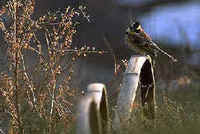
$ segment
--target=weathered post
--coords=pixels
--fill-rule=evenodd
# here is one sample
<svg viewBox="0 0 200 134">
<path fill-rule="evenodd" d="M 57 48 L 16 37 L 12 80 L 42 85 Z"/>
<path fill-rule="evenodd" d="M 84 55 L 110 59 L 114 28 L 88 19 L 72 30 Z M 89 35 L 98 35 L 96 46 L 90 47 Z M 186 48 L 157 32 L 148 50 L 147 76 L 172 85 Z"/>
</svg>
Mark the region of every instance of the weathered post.
<svg viewBox="0 0 200 134">
<path fill-rule="evenodd" d="M 155 114 L 155 84 L 154 75 L 151 58 L 148 56 L 132 56 L 128 62 L 128 66 L 124 74 L 122 84 L 119 95 L 117 101 L 117 106 L 114 121 L 115 126 L 121 122 L 127 121 L 131 117 L 131 113 L 133 110 L 133 104 L 135 100 L 136 92 L 140 83 L 141 87 L 141 95 L 142 105 L 144 108 L 144 114 L 147 118 L 152 119 L 154 118 Z"/>
<path fill-rule="evenodd" d="M 104 134 L 108 133 L 109 129 L 109 114 L 108 107 L 107 94 L 105 85 L 98 83 L 93 83 L 89 85 L 88 86 L 88 87 L 84 97 L 82 99 L 81 97 L 80 103 L 78 106 L 78 111 L 77 116 L 78 116 L 77 120 L 77 124 L 76 133 L 79 134 Z"/>
</svg>

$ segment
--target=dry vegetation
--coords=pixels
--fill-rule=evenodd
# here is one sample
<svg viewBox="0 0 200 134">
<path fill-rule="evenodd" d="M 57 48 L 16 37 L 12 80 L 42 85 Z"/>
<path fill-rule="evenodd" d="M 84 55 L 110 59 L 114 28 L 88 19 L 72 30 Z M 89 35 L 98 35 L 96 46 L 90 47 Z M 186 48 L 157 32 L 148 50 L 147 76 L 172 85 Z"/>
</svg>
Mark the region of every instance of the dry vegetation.
<svg viewBox="0 0 200 134">
<path fill-rule="evenodd" d="M 34 0 L 12 0 L 8 2 L 6 6 L 1 9 L 1 14 L 3 14 L 7 22 L 1 21 L 1 28 L 5 42 L 4 47 L 6 51 L 5 56 L 8 62 L 7 69 L 1 73 L 1 81 L 0 94 L 1 104 L 0 111 L 8 114 L 7 119 L 9 120 L 8 130 L 10 134 L 22 133 L 55 133 L 66 132 L 70 123 L 68 122 L 73 122 L 73 105 L 75 98 L 75 91 L 70 86 L 71 77 L 73 70 L 72 66 L 78 57 L 85 55 L 85 48 L 75 50 L 71 49 L 71 45 L 73 36 L 76 32 L 76 28 L 79 23 L 77 18 L 81 16 L 88 19 L 84 6 L 80 6 L 79 9 L 75 9 L 68 7 L 63 11 L 52 12 L 35 20 L 31 16 L 34 10 Z M 28 55 L 31 55 L 34 64 L 28 65 L 29 62 Z"/>
<path fill-rule="evenodd" d="M 86 48 L 77 49 L 75 50 L 71 48 L 73 36 L 76 32 L 76 28 L 79 23 L 77 18 L 82 17 L 88 19 L 87 13 L 85 11 L 85 7 L 81 6 L 77 9 L 75 9 L 68 7 L 64 11 L 60 11 L 49 13 L 36 19 L 32 19 L 32 16 L 34 8 L 34 0 L 10 0 L 6 6 L 2 8 L 0 14 L 4 14 L 8 17 L 6 23 L 0 19 L 0 26 L 5 43 L 3 44 L 6 51 L 5 58 L 7 59 L 8 63 L 6 71 L 1 72 L 0 77 L 0 118 L 6 120 L 5 127 L 5 133 L 7 130 L 9 134 L 38 133 L 48 134 L 73 133 L 74 129 L 74 122 L 75 118 L 74 105 L 76 98 L 80 93 L 78 93 L 70 86 L 71 82 L 73 70 L 73 65 L 80 56 L 84 56 L 89 52 L 102 54 L 102 51 L 90 51 Z M 199 130 L 198 125 L 200 125 L 200 110 L 199 106 L 200 88 L 199 84 L 189 86 L 190 90 L 183 89 L 183 92 L 165 93 L 161 92 L 157 94 L 157 100 L 158 104 L 156 120 L 154 122 L 146 120 L 141 113 L 142 108 L 138 107 L 133 114 L 133 119 L 127 124 L 125 124 L 121 131 L 123 134 L 128 133 L 138 133 L 142 134 L 149 133 L 188 133 L 191 131 L 196 134 Z M 121 78 L 117 77 L 106 85 L 110 88 L 116 89 Z M 110 96 L 109 101 L 115 101 L 118 90 L 114 90 L 117 91 Z M 34 64 L 29 65 L 28 55 L 34 57 Z"/>
</svg>

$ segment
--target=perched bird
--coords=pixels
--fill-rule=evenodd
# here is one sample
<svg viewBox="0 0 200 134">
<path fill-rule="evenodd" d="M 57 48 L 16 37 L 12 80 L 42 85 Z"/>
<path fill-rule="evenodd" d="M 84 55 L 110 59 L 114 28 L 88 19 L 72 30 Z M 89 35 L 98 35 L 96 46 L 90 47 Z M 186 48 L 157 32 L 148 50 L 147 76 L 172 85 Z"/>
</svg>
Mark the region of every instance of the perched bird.
<svg viewBox="0 0 200 134">
<path fill-rule="evenodd" d="M 125 40 L 125 41 L 129 48 L 142 55 L 148 56 L 147 55 L 151 56 L 152 59 L 155 60 L 159 53 L 163 54 L 169 57 L 173 62 L 177 62 L 177 59 L 170 55 L 159 47 L 156 43 L 153 42 L 150 36 L 146 33 L 144 31 L 139 22 L 134 22 L 126 29 Z"/>
</svg>

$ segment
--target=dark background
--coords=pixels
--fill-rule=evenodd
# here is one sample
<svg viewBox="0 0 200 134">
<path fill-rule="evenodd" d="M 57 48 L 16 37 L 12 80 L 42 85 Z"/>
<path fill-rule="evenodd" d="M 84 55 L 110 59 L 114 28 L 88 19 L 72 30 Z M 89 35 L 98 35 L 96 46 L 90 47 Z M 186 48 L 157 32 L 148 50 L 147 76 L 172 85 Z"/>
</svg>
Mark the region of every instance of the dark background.
<svg viewBox="0 0 200 134">
<path fill-rule="evenodd" d="M 85 5 L 90 16 L 90 23 L 83 19 L 81 24 L 78 28 L 78 33 L 74 36 L 73 47 L 80 47 L 85 45 L 90 46 L 95 46 L 99 50 L 111 50 L 106 44 L 104 40 L 105 35 L 109 41 L 111 49 L 113 50 L 118 62 L 123 59 L 128 59 L 134 53 L 127 48 L 124 42 L 124 36 L 125 30 L 131 19 L 135 19 L 140 20 L 146 32 L 150 34 L 154 41 L 158 42 L 162 49 L 166 49 L 171 54 L 177 57 L 181 64 L 186 63 L 192 65 L 199 65 L 200 61 L 199 56 L 199 42 L 191 43 L 189 39 L 190 35 L 198 36 L 198 33 L 188 32 L 183 28 L 188 28 L 192 31 L 195 31 L 191 29 L 198 29 L 199 25 L 193 25 L 197 23 L 196 17 L 192 18 L 192 15 L 199 14 L 198 11 L 194 11 L 192 6 L 188 6 L 194 3 L 198 9 L 199 2 L 194 0 L 152 0 L 148 1 L 144 0 L 88 0 L 57 0 L 59 1 L 51 0 L 36 0 L 35 9 L 33 16 L 36 18 L 43 15 L 49 11 L 54 11 L 59 9 L 63 9 L 69 6 L 76 8 L 80 5 Z M 80 59 L 76 66 L 75 85 L 80 85 L 80 87 L 84 87 L 91 82 L 101 82 L 106 83 L 112 79 L 113 79 L 114 65 L 113 54 L 106 54 L 102 55 L 92 54 L 88 56 Z M 168 71 L 162 66 L 167 64 L 171 65 L 170 61 L 165 58 L 161 63 L 159 67 L 161 71 L 160 73 L 166 75 L 160 75 L 158 74 L 160 79 L 172 80 L 177 78 L 177 76 L 169 75 L 171 73 L 177 73 L 181 74 L 182 70 L 174 70 Z M 181 12 L 178 9 L 183 6 L 186 6 L 186 12 L 190 12 L 191 16 L 185 16 L 185 12 Z M 174 25 L 174 20 L 170 19 L 170 15 L 175 15 L 180 25 Z M 181 32 L 173 32 L 177 27 Z M 1 1 L 2 6 L 6 1 Z M 170 31 L 173 33 L 165 34 Z M 167 19 L 166 23 L 163 19 Z M 163 32 L 166 36 L 162 36 Z M 189 54 L 186 54 L 186 49 Z M 166 26 L 170 27 L 164 29 Z M 182 40 L 178 42 L 175 40 Z M 159 23 L 163 21 L 165 23 Z M 186 24 L 183 26 L 180 24 Z M 179 14 L 175 14 L 179 12 Z"/>
</svg>

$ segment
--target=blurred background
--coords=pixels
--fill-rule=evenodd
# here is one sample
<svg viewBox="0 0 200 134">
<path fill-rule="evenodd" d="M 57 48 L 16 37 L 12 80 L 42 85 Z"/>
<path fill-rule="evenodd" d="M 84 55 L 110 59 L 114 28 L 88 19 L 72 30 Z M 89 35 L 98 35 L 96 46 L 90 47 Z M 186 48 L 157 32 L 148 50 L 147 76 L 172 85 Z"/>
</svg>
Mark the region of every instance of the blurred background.
<svg viewBox="0 0 200 134">
<path fill-rule="evenodd" d="M 87 42 L 87 45 L 94 45 L 100 48 L 106 48 L 105 44 L 104 46 L 103 36 L 106 32 L 112 41 L 112 48 L 118 48 L 124 45 L 123 36 L 126 28 L 131 19 L 135 19 L 139 20 L 142 24 L 146 32 L 150 34 L 154 40 L 159 42 L 171 45 L 182 45 L 183 48 L 187 45 L 193 49 L 199 49 L 200 47 L 198 44 L 198 38 L 200 35 L 200 30 L 198 27 L 200 15 L 200 2 L 197 0 L 103 0 L 99 1 L 93 0 L 61 0 L 57 1 L 49 0 L 41 0 L 43 1 L 36 0 L 35 16 L 40 16 L 48 10 L 67 7 L 69 5 L 73 7 L 77 7 L 78 5 L 82 4 L 87 6 L 90 17 L 91 22 L 82 25 L 80 31 L 81 35 L 80 38 L 83 43 Z"/>
<path fill-rule="evenodd" d="M 111 53 L 102 55 L 92 54 L 80 59 L 75 68 L 76 72 L 77 72 L 75 76 L 77 79 L 74 85 L 83 88 L 90 82 L 101 82 L 106 83 L 115 77 L 114 74 L 114 66 L 115 62 L 120 63 L 120 61 L 126 59 L 128 60 L 134 52 L 129 50 L 124 42 L 124 32 L 131 20 L 137 20 L 141 22 L 145 30 L 162 49 L 166 49 L 171 54 L 178 58 L 179 62 L 177 64 L 173 64 L 164 56 L 158 63 L 157 76 L 159 80 L 176 80 L 183 77 L 189 79 L 191 75 L 190 69 L 193 69 L 199 73 L 200 55 L 200 47 L 199 43 L 200 31 L 199 25 L 200 21 L 200 2 L 197 0 L 61 0 L 57 1 L 53 0 L 36 0 L 34 13 L 33 17 L 38 17 L 44 15 L 49 10 L 63 9 L 68 6 L 75 7 L 75 8 L 81 5 L 87 6 L 88 13 L 90 16 L 90 22 L 83 21 L 77 31 L 78 32 L 73 41 L 73 47 L 89 46 L 97 48 L 97 50 L 108 50 L 112 49 L 114 54 Z M 110 46 L 106 45 L 104 38 L 106 38 L 109 42 Z M 6 1 L 1 1 L 2 6 Z M 118 61 L 113 61 L 115 56 Z"/>
</svg>

